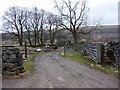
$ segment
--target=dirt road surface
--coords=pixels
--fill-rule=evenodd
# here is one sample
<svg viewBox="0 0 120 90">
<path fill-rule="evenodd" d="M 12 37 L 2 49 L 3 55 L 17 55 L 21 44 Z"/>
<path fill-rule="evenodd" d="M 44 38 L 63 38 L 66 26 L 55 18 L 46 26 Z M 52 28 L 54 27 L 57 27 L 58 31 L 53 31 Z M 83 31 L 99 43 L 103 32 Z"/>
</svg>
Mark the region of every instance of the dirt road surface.
<svg viewBox="0 0 120 90">
<path fill-rule="evenodd" d="M 84 65 L 81 65 L 80 63 L 70 60 L 64 58 L 60 56 L 59 57 L 57 52 L 52 52 L 42 55 L 38 55 L 35 60 L 34 62 L 35 66 L 35 69 L 32 74 L 25 78 L 14 80 L 9 80 L 3 79 L 3 83 L 2 84 L 3 88 L 118 88 L 118 79 L 110 76 L 98 71 L 93 70 Z"/>
</svg>

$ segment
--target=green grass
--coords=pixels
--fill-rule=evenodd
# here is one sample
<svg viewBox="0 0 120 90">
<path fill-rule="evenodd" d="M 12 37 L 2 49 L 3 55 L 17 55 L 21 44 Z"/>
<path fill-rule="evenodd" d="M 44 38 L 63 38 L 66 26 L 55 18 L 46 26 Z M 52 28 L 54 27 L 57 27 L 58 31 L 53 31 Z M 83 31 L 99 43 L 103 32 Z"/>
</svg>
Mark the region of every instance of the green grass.
<svg viewBox="0 0 120 90">
<path fill-rule="evenodd" d="M 91 64 L 95 65 L 97 64 L 90 59 L 86 58 L 83 56 L 79 54 L 75 55 L 72 55 L 72 53 L 70 53 L 68 54 L 62 57 L 64 57 L 70 59 L 71 59 L 78 62 L 82 64 L 90 65 Z"/>
<path fill-rule="evenodd" d="M 87 58 L 82 55 L 77 53 L 77 55 L 75 52 L 75 54 L 72 52 L 67 53 L 66 55 L 62 55 L 62 56 L 71 60 L 73 60 L 82 64 L 86 65 L 92 69 L 101 71 L 102 72 L 113 76 L 118 78 L 118 67 L 115 67 L 111 65 L 107 65 L 103 64 L 102 65 L 94 62 L 93 60 Z"/>
<path fill-rule="evenodd" d="M 28 73 L 32 73 L 32 72 L 34 68 L 34 63 L 33 62 L 36 56 L 42 54 L 46 53 L 44 52 L 32 52 L 26 60 L 25 59 L 23 64 L 25 69 Z"/>
</svg>

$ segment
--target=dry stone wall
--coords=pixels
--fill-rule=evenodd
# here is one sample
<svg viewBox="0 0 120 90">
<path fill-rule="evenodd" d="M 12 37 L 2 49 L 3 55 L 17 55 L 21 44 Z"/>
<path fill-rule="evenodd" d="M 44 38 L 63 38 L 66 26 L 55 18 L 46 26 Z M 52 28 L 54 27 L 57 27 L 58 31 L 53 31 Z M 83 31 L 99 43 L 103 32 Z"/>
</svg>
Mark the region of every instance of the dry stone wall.
<svg viewBox="0 0 120 90">
<path fill-rule="evenodd" d="M 5 76 L 12 76 L 19 75 L 19 74 L 24 72 L 23 62 L 23 58 L 21 52 L 20 54 L 20 49 L 12 46 L 3 46 L 2 49 L 2 75 Z"/>
</svg>

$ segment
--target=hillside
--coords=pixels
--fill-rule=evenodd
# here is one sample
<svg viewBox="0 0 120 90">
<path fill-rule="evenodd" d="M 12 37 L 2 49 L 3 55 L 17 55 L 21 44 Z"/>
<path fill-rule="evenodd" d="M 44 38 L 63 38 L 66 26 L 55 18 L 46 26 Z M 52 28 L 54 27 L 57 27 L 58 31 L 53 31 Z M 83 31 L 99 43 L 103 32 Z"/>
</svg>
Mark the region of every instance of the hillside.
<svg viewBox="0 0 120 90">
<path fill-rule="evenodd" d="M 103 38 L 105 42 L 106 37 L 108 40 L 108 38 L 114 40 L 118 38 L 118 25 L 105 25 L 103 26 L 96 31 L 94 32 L 90 35 L 87 34 L 86 37 L 84 34 L 82 38 L 84 38 L 88 39 L 88 38 L 94 41 L 94 40 L 98 40 L 100 36 L 102 40 Z M 5 41 L 18 39 L 13 35 L 11 35 L 7 33 L 2 33 L 2 40 Z M 64 36 L 66 35 L 64 34 L 68 34 L 68 31 L 60 31 L 59 35 L 60 34 Z M 66 37 L 70 38 L 72 36 L 70 34 L 70 37 L 68 36 Z M 67 39 L 69 40 L 71 39 Z M 48 33 L 47 34 L 48 36 Z"/>
</svg>

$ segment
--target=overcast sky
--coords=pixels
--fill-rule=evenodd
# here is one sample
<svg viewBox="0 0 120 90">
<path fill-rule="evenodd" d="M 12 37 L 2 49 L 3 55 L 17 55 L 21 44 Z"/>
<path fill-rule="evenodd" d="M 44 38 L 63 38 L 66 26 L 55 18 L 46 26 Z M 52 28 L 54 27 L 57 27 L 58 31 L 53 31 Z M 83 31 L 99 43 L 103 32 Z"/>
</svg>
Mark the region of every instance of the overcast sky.
<svg viewBox="0 0 120 90">
<path fill-rule="evenodd" d="M 101 19 L 101 23 L 104 25 L 114 25 L 118 24 L 118 4 L 119 0 L 87 0 L 88 4 L 87 2 L 89 9 L 90 7 L 90 10 L 88 14 L 88 15 L 90 19 L 90 21 L 94 20 L 95 19 Z M 54 10 L 53 11 L 54 4 L 54 0 L 0 0 L 0 25 L 2 25 L 2 19 L 1 19 L 4 13 L 4 11 L 8 9 L 9 7 L 14 6 L 19 6 L 31 8 L 34 6 L 36 6 L 40 9 L 44 9 L 44 10 L 53 12 Z M 62 0 L 58 0 L 60 1 Z M 74 1 L 76 0 L 72 0 Z"/>
</svg>

